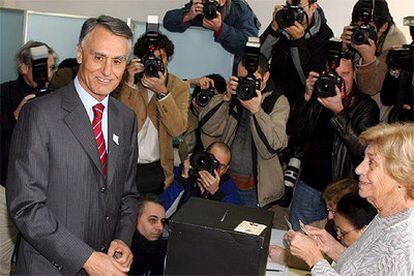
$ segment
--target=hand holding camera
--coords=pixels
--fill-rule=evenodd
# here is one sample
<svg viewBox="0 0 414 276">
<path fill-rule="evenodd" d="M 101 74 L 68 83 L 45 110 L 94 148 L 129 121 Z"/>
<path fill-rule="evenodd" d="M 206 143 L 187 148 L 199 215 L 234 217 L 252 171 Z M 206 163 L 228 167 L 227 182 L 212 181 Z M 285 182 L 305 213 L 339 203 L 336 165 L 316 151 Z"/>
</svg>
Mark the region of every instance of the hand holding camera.
<svg viewBox="0 0 414 276">
<path fill-rule="evenodd" d="M 136 57 L 131 60 L 126 69 L 127 71 L 127 78 L 126 82 L 130 85 L 133 85 L 135 81 L 135 75 L 137 74 L 141 74 L 144 70 L 144 66 L 139 58 Z"/>
<path fill-rule="evenodd" d="M 344 108 L 342 101 L 342 97 L 339 89 L 336 85 L 335 88 L 336 95 L 334 96 L 324 98 L 318 97 L 318 101 L 326 108 L 330 110 L 335 114 L 337 114 L 343 110 Z"/>
<path fill-rule="evenodd" d="M 271 26 L 274 31 L 278 31 L 279 30 L 279 26 L 275 18 L 276 18 L 276 14 L 281 10 L 283 9 L 283 5 L 276 5 L 274 8 L 274 10 L 272 16 L 273 20 L 272 21 Z"/>
<path fill-rule="evenodd" d="M 217 171 L 218 170 L 214 170 L 214 175 L 209 172 L 204 170 L 200 170 L 202 171 L 199 171 L 199 178 L 198 183 L 201 190 L 202 194 L 206 191 L 212 195 L 216 193 L 219 189 L 220 177 Z"/>
<path fill-rule="evenodd" d="M 272 21 L 272 26 L 276 32 L 278 28 L 287 30 L 288 27 L 301 25 L 303 29 L 302 23 L 303 23 L 305 16 L 304 9 L 300 5 L 300 1 L 292 1 L 292 4 L 287 4 L 284 6 L 276 6 L 273 15 L 275 25 Z M 275 30 L 276 25 L 278 27 Z M 295 34 L 297 32 L 292 32 Z"/>
<path fill-rule="evenodd" d="M 233 96 L 236 96 L 236 92 L 238 85 L 238 81 L 239 81 L 238 77 L 234 76 L 231 76 L 229 81 L 227 84 L 227 89 L 225 94 L 225 100 L 230 101 Z"/>
<path fill-rule="evenodd" d="M 305 101 L 308 102 L 311 98 L 312 97 L 315 83 L 318 79 L 320 75 L 319 74 L 319 73 L 311 71 L 308 76 L 307 81 L 306 79 L 306 84 L 304 96 Z"/>
<path fill-rule="evenodd" d="M 216 13 L 216 17 L 209 19 L 205 16 L 203 19 L 202 25 L 206 28 L 216 32 L 219 31 L 222 25 L 222 18 L 221 13 L 217 11 Z"/>
<path fill-rule="evenodd" d="M 159 94 L 161 93 L 166 94 L 168 93 L 168 90 L 165 83 L 166 83 L 166 78 L 167 70 L 163 73 L 159 71 L 158 72 L 158 77 L 154 77 L 148 76 L 145 73 L 141 79 L 141 82 L 143 86 L 156 93 Z"/>
<path fill-rule="evenodd" d="M 203 0 L 193 0 L 192 3 L 192 5 L 189 12 L 185 15 L 183 21 L 185 22 L 193 20 L 196 17 L 201 14 L 203 14 L 204 9 Z"/>
</svg>

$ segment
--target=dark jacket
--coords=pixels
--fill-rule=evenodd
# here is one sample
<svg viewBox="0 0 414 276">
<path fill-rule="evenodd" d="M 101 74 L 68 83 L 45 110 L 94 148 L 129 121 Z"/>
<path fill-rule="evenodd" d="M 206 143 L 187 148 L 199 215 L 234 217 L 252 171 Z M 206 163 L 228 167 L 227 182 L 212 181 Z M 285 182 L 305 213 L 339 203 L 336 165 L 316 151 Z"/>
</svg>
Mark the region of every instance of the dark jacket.
<svg viewBox="0 0 414 276">
<path fill-rule="evenodd" d="M 133 262 L 130 269 L 128 273 L 130 275 L 163 275 L 164 267 L 164 262 L 167 246 L 167 240 L 162 237 L 155 241 L 149 241 L 142 235 L 137 231 L 135 231 L 132 241 L 131 246 L 131 250 L 133 254 Z"/>
<path fill-rule="evenodd" d="M 271 77 L 276 84 L 282 86 L 288 99 L 290 104 L 292 105 L 305 87 L 305 81 L 310 71 L 322 72 L 325 67 L 325 57 L 327 53 L 329 40 L 334 34 L 328 25 L 323 13 L 322 9 L 318 8 L 314 14 L 314 23 L 307 31 L 304 37 L 297 40 L 291 40 L 283 33 L 279 31 L 275 33 L 270 24 L 260 37 L 261 43 L 261 51 L 267 58 L 271 58 Z M 303 73 L 302 78 L 294 64 L 294 58 L 297 58 L 298 63 Z"/>
<path fill-rule="evenodd" d="M 221 44 L 224 49 L 231 53 L 236 55 L 236 59 L 244 54 L 246 42 L 249 36 L 258 36 L 258 31 L 260 24 L 252 10 L 244 0 L 232 0 L 229 9 L 223 19 L 222 29 L 219 34 L 215 33 L 214 36 L 215 41 Z M 191 1 L 183 7 L 184 8 L 171 10 L 166 13 L 163 20 L 163 25 L 168 31 L 181 33 L 191 26 L 202 26 L 202 21 L 203 17 L 200 15 L 191 21 L 183 23 L 183 16 L 190 11 L 192 3 Z"/>
<path fill-rule="evenodd" d="M 6 185 L 8 158 L 11 139 L 12 133 L 16 123 L 13 112 L 14 112 L 24 97 L 32 93 L 34 89 L 25 82 L 21 76 L 18 79 L 1 84 L 0 91 L 1 98 L 0 102 L 1 110 L 1 116 L 0 114 L 1 124 L 0 138 L 1 144 L 1 163 L 0 184 L 4 186 Z"/>
<path fill-rule="evenodd" d="M 355 177 L 355 168 L 363 159 L 365 148 L 358 139 L 358 136 L 365 130 L 372 126 L 375 126 L 379 121 L 379 109 L 376 103 L 368 96 L 359 92 L 358 89 L 354 102 L 336 115 L 332 115 L 329 121 L 330 125 L 334 130 L 334 138 L 332 147 L 331 164 L 332 181 L 338 180 L 344 177 Z M 288 124 L 288 134 L 297 136 L 304 145 L 305 148 L 318 145 L 310 145 L 306 143 L 316 131 L 323 131 L 320 129 L 316 129 L 315 126 L 321 111 L 324 107 L 314 97 L 308 102 L 305 101 L 303 95 L 297 99 L 293 107 Z"/>
<path fill-rule="evenodd" d="M 181 176 L 181 168 L 175 168 L 174 171 L 175 178 L 171 185 L 167 189 L 161 193 L 160 198 L 163 204 L 168 216 L 170 208 L 178 198 L 179 201 L 179 206 L 180 206 L 189 200 L 190 197 L 202 197 L 200 190 L 195 180 L 191 177 L 187 179 L 182 177 Z M 224 202 L 224 203 L 241 204 L 241 202 L 235 185 L 231 178 L 224 174 L 221 179 L 219 189 L 214 195 L 208 194 L 207 198 L 212 200 Z"/>
</svg>

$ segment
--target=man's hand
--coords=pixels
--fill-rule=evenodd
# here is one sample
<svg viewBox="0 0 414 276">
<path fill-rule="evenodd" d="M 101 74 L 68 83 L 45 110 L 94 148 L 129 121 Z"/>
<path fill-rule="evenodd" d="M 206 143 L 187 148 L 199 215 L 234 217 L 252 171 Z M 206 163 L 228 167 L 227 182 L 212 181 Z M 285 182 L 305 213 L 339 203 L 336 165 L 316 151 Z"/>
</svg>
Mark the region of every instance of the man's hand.
<svg viewBox="0 0 414 276">
<path fill-rule="evenodd" d="M 129 270 L 133 260 L 133 255 L 130 249 L 122 240 L 116 239 L 111 242 L 111 243 L 109 247 L 107 255 L 110 257 L 113 257 L 116 261 L 117 262 L 123 266 L 121 267 L 127 268 L 129 272 Z"/>
<path fill-rule="evenodd" d="M 375 60 L 376 56 L 375 57 L 376 50 L 376 46 L 375 42 L 371 39 L 369 38 L 368 40 L 369 44 L 363 44 L 359 45 L 351 44 L 351 46 L 357 50 L 362 59 L 362 65 L 371 63 Z"/>
<path fill-rule="evenodd" d="M 260 111 L 261 107 L 262 98 L 262 94 L 261 91 L 257 90 L 256 91 L 257 96 L 252 98 L 252 99 L 244 101 L 242 100 L 240 100 L 241 105 L 248 110 L 253 114 L 255 114 Z"/>
<path fill-rule="evenodd" d="M 144 71 L 144 66 L 139 58 L 133 58 L 128 65 L 126 69 L 127 73 L 127 78 L 126 80 L 127 84 L 131 85 L 132 86 L 134 84 L 135 80 L 135 75 Z"/>
<path fill-rule="evenodd" d="M 200 178 L 199 181 L 202 187 L 206 190 L 212 195 L 216 193 L 219 189 L 220 177 L 217 171 L 218 170 L 214 170 L 214 176 L 212 175 L 208 172 L 204 170 L 201 170 L 199 173 Z"/>
<path fill-rule="evenodd" d="M 158 72 L 159 76 L 159 78 L 153 77 L 149 77 L 144 74 L 143 78 L 141 80 L 142 85 L 157 94 L 163 93 L 167 93 L 168 91 L 165 82 L 167 71 L 167 69 L 164 74 L 162 72 Z"/>
<path fill-rule="evenodd" d="M 15 120 L 17 121 L 21 110 L 24 105 L 31 99 L 35 98 L 37 96 L 34 94 L 30 94 L 26 96 L 25 96 L 20 103 L 16 109 L 13 113 Z"/>
<path fill-rule="evenodd" d="M 355 26 L 346 26 L 343 28 L 343 32 L 341 36 L 341 37 L 343 44 L 343 48 L 344 50 L 351 46 L 356 50 L 357 50 L 362 59 L 362 64 L 366 64 L 370 63 L 376 58 L 375 56 L 376 50 L 376 46 L 375 42 L 371 39 L 370 38 L 368 39 L 369 45 L 368 44 L 356 45 L 351 42 L 351 39 Z"/>
<path fill-rule="evenodd" d="M 312 71 L 310 71 L 308 77 L 306 81 L 306 84 L 304 96 L 305 101 L 307 102 L 311 99 L 313 92 L 315 83 L 319 77 L 319 73 Z"/>
<path fill-rule="evenodd" d="M 276 5 L 274 8 L 272 16 L 272 21 L 271 26 L 274 31 L 278 31 L 279 29 L 279 27 L 276 21 L 275 20 L 276 13 L 280 10 L 283 9 L 283 5 Z"/>
<path fill-rule="evenodd" d="M 83 267 L 88 274 L 93 276 L 94 275 L 98 276 L 101 275 L 125 275 L 130 269 L 124 267 L 120 264 L 112 257 L 100 252 L 94 251 L 85 263 Z"/>
<path fill-rule="evenodd" d="M 342 45 L 343 50 L 349 49 L 348 48 L 351 44 L 351 37 L 353 32 L 354 26 L 352 26 L 348 25 L 350 26 L 345 26 L 341 35 Z"/>
<path fill-rule="evenodd" d="M 344 108 L 342 101 L 342 97 L 340 91 L 338 87 L 335 87 L 336 95 L 332 97 L 322 98 L 318 98 L 318 101 L 326 108 L 327 108 L 336 114 L 337 114 L 343 110 Z"/>
<path fill-rule="evenodd" d="M 285 28 L 285 31 L 291 36 L 292 40 L 297 40 L 301 38 L 305 35 L 305 29 L 299 22 L 295 21 L 294 25 L 293 25 L 289 27 Z"/>
<path fill-rule="evenodd" d="M 226 91 L 224 95 L 224 100 L 226 101 L 230 101 L 233 95 L 235 96 L 236 94 L 236 90 L 238 86 L 238 82 L 240 80 L 235 76 L 231 76 L 229 82 L 227 83 L 227 87 Z"/>
<path fill-rule="evenodd" d="M 204 18 L 202 23 L 203 27 L 204 27 L 208 29 L 212 30 L 216 32 L 219 31 L 222 25 L 222 17 L 220 12 L 216 12 L 217 16 L 214 18 L 210 20 Z"/>
<path fill-rule="evenodd" d="M 191 152 L 185 160 L 184 159 L 181 175 L 184 178 L 188 178 L 189 176 L 189 171 L 191 168 L 190 161 L 189 161 L 192 154 Z"/>
<path fill-rule="evenodd" d="M 189 12 L 188 13 L 184 15 L 183 20 L 184 23 L 194 19 L 197 16 L 203 13 L 204 7 L 202 3 L 202 0 L 193 0 L 192 3 L 192 5 Z"/>
</svg>

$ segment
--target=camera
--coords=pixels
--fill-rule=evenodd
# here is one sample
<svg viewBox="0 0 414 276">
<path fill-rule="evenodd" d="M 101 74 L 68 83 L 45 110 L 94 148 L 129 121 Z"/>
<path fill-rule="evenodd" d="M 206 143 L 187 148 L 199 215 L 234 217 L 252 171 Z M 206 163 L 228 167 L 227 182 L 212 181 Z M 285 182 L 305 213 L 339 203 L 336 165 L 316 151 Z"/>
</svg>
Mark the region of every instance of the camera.
<svg viewBox="0 0 414 276">
<path fill-rule="evenodd" d="M 37 84 L 37 88 L 35 89 L 34 94 L 38 97 L 50 93 L 45 84 L 49 82 L 48 77 L 48 63 L 47 65 L 48 57 L 48 50 L 46 46 L 42 45 L 43 46 L 39 46 L 30 48 L 30 52 L 32 57 L 31 61 L 32 67 L 32 73 L 33 81 Z"/>
<path fill-rule="evenodd" d="M 220 6 L 217 0 L 204 0 L 203 5 L 204 6 L 203 9 L 204 17 L 209 20 L 211 20 L 217 17 L 217 11 L 219 11 L 220 7 Z"/>
<path fill-rule="evenodd" d="M 414 16 L 408 16 L 403 19 L 403 24 L 410 27 L 410 33 L 413 40 L 411 44 L 404 44 L 401 49 L 393 49 L 389 50 L 386 61 L 389 69 L 392 70 L 400 70 L 413 71 L 414 53 Z"/>
<path fill-rule="evenodd" d="M 154 53 L 159 47 L 158 43 L 159 35 L 159 29 L 158 16 L 148 16 L 147 18 L 145 38 L 146 38 L 146 49 L 147 53 L 141 58 L 141 62 L 144 66 L 144 74 L 149 77 L 159 77 L 158 72 L 164 73 L 165 69 L 164 64 L 161 58 L 156 57 Z M 135 82 L 138 82 L 143 75 L 137 74 L 135 77 Z"/>
<path fill-rule="evenodd" d="M 193 94 L 196 104 L 202 107 L 205 107 L 209 102 L 215 94 L 215 88 L 211 86 L 205 89 L 201 89 L 201 88 L 198 84 L 194 89 Z"/>
<path fill-rule="evenodd" d="M 218 160 L 214 157 L 214 155 L 206 151 L 198 151 L 196 152 L 190 156 L 190 164 L 192 168 L 189 173 L 193 176 L 195 177 L 199 177 L 199 173 L 200 171 L 204 170 L 208 172 L 212 175 L 214 176 L 214 171 L 218 169 L 220 164 Z"/>
<path fill-rule="evenodd" d="M 340 66 L 340 58 L 347 57 L 347 53 L 342 51 L 342 41 L 335 38 L 329 40 L 327 61 L 328 65 L 328 70 L 323 72 L 315 83 L 314 88 L 315 95 L 320 98 L 332 97 L 336 95 L 335 87 L 341 88 L 343 84 L 343 79 L 335 72 L 336 68 Z"/>
<path fill-rule="evenodd" d="M 237 97 L 241 100 L 249 100 L 256 97 L 256 90 L 260 90 L 260 80 L 256 79 L 254 74 L 258 69 L 259 64 L 260 46 L 260 42 L 259 38 L 255 37 L 249 37 L 246 46 L 245 54 L 242 59 L 242 64 L 246 69 L 248 73 L 246 77 L 239 77 L 239 82 L 237 87 L 236 92 Z"/>
<path fill-rule="evenodd" d="M 304 13 L 305 15 L 303 8 L 299 6 L 300 2 L 300 1 L 295 0 L 297 1 L 292 1 L 292 4 L 288 4 L 285 6 L 275 14 L 275 20 L 277 23 L 280 29 L 283 29 L 291 26 L 294 25 L 295 21 L 300 22 L 298 23 L 303 23 L 304 17 Z"/>
<path fill-rule="evenodd" d="M 369 46 L 369 42 L 368 39 L 372 39 L 375 43 L 377 39 L 377 33 L 375 27 L 374 27 L 369 23 L 371 22 L 373 9 L 369 9 L 367 8 L 365 9 L 361 9 L 361 10 L 358 14 L 358 21 L 362 21 L 362 24 L 354 27 L 352 32 L 351 39 L 351 43 L 357 45 L 368 44 Z"/>
<path fill-rule="evenodd" d="M 386 105 L 394 105 L 390 112 L 388 122 L 388 123 L 414 121 L 414 39 L 414 16 L 408 16 L 403 18 L 403 23 L 405 26 L 409 26 L 412 39 L 411 44 L 404 44 L 401 49 L 393 49 L 389 50 L 386 60 L 389 71 L 385 78 L 381 92 L 381 101 Z M 411 107 L 410 109 L 403 107 L 405 106 Z"/>
</svg>

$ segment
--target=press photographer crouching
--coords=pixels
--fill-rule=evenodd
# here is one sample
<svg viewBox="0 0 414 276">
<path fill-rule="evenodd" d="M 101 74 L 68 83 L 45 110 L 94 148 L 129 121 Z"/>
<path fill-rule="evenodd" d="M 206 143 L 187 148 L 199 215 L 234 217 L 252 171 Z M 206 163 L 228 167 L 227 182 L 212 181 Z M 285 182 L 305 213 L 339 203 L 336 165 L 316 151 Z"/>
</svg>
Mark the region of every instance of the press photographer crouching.
<svg viewBox="0 0 414 276">
<path fill-rule="evenodd" d="M 270 78 L 268 60 L 259 53 L 260 45 L 257 38 L 249 38 L 246 48 L 246 52 L 237 68 L 238 77 L 232 76 L 227 85 L 227 92 L 223 95 L 214 96 L 206 107 L 200 114 L 200 122 L 202 126 L 202 132 L 229 145 L 234 157 L 229 166 L 229 174 L 236 185 L 243 205 L 264 207 L 278 200 L 284 194 L 283 173 L 278 156 L 278 151 L 287 146 L 286 124 L 289 114 L 289 104 L 281 88 L 274 85 Z"/>
<path fill-rule="evenodd" d="M 182 136 L 179 146 L 179 152 L 180 160 L 186 159 L 188 154 L 194 150 L 199 150 L 204 149 L 217 140 L 201 132 L 201 125 L 198 118 L 200 113 L 210 101 L 214 95 L 226 93 L 226 81 L 220 74 L 211 74 L 204 77 L 187 80 L 191 87 L 194 87 L 192 98 L 188 114 L 188 128 Z"/>
<path fill-rule="evenodd" d="M 389 10 L 386 0 L 358 0 L 353 8 L 352 15 L 352 21 L 350 25 L 344 27 L 341 37 L 344 49 L 349 48 L 353 49 L 358 53 L 356 71 L 356 82 L 362 92 L 372 96 L 380 108 L 380 122 L 387 122 L 390 110 L 390 106 L 383 106 L 379 94 L 384 81 L 385 76 L 388 70 L 386 62 L 386 58 L 388 51 L 395 45 L 400 45 L 405 43 L 405 38 L 394 22 Z"/>
<path fill-rule="evenodd" d="M 139 38 L 134 46 L 134 52 L 135 56 L 127 67 L 126 81 L 120 91 L 119 100 L 135 112 L 138 126 L 138 169 L 136 179 L 139 192 L 159 194 L 170 185 L 173 180 L 173 150 L 172 141 L 173 137 L 180 135 L 187 129 L 189 98 L 189 89 L 187 84 L 178 77 L 168 71 L 168 61 L 174 53 L 174 45 L 167 37 L 159 32 L 158 17 L 148 16 L 147 32 Z"/>
<path fill-rule="evenodd" d="M 16 236 L 16 232 L 14 227 L 8 216 L 5 199 L 5 192 L 9 152 L 12 133 L 22 108 L 28 101 L 34 98 L 48 93 L 48 85 L 52 77 L 55 64 L 57 58 L 54 50 L 44 43 L 36 41 L 29 41 L 20 48 L 16 55 L 16 65 L 19 77 L 16 80 L 3 83 L 0 88 L 1 124 L 1 149 L 0 200 L 1 226 L 5 229 L 0 240 L 0 252 L 5 255 L 1 259 L 0 268 L 1 266 L 0 274 L 10 274 L 10 262 Z"/>
<path fill-rule="evenodd" d="M 345 177 L 355 177 L 355 167 L 362 160 L 364 153 L 364 147 L 358 140 L 359 134 L 369 127 L 377 124 L 379 120 L 379 109 L 375 102 L 367 95 L 360 92 L 354 80 L 354 65 L 346 52 L 341 51 L 341 42 L 331 40 L 329 46 L 328 65 L 327 72 L 321 74 L 314 72 L 310 72 L 306 82 L 305 93 L 294 104 L 288 124 L 288 134 L 294 136 L 304 149 L 300 179 L 294 190 L 291 208 L 290 219 L 294 230 L 300 229 L 298 221 L 300 220 L 306 224 L 326 218 L 327 214 L 324 203 L 321 199 L 321 193 L 328 184 Z"/>
<path fill-rule="evenodd" d="M 173 182 L 159 197 L 163 203 L 167 213 L 168 218 L 191 197 L 199 197 L 234 204 L 240 204 L 240 199 L 235 184 L 227 174 L 232 155 L 230 148 L 226 144 L 219 142 L 215 142 L 208 147 L 205 151 L 196 151 L 188 156 L 183 162 L 180 168 L 174 169 L 175 178 Z"/>
<path fill-rule="evenodd" d="M 411 44 L 405 44 L 389 51 L 387 57 L 388 72 L 385 78 L 381 92 L 381 101 L 386 106 L 393 106 L 390 112 L 388 120 L 389 123 L 414 121 L 414 39 L 414 16 L 408 16 L 404 18 L 404 25 L 409 26 L 412 39 Z"/>
</svg>

